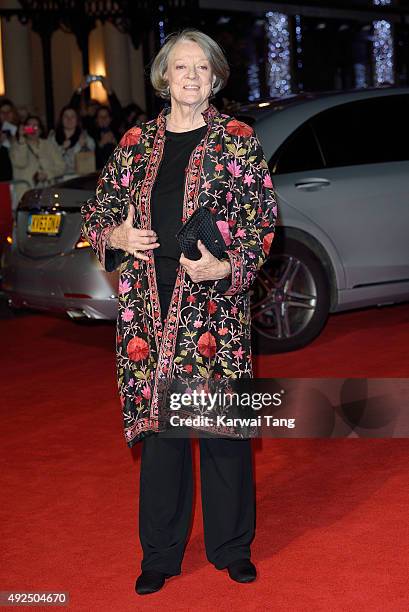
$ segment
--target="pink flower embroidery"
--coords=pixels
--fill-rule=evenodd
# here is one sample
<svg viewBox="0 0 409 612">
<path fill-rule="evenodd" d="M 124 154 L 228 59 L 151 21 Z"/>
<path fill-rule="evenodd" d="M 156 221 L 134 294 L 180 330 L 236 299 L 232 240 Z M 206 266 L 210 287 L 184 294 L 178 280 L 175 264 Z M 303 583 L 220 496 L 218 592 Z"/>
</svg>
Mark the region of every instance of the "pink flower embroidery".
<svg viewBox="0 0 409 612">
<path fill-rule="evenodd" d="M 195 320 L 193 324 L 195 328 L 199 328 L 202 327 L 203 323 L 203 322 L 199 320 Z"/>
<path fill-rule="evenodd" d="M 123 321 L 128 322 L 132 320 L 134 316 L 134 315 L 133 311 L 129 308 L 126 308 L 122 314 L 122 319 Z"/>
<path fill-rule="evenodd" d="M 238 350 L 234 351 L 232 351 L 233 355 L 238 359 L 241 359 L 243 357 L 244 353 L 243 348 L 240 346 Z"/>
<path fill-rule="evenodd" d="M 232 174 L 233 177 L 240 177 L 242 173 L 242 169 L 240 165 L 238 164 L 236 160 L 232 160 L 227 166 L 228 171 Z"/>
<path fill-rule="evenodd" d="M 128 280 L 126 278 L 126 280 L 122 282 L 122 281 L 119 282 L 119 286 L 118 288 L 119 294 L 123 294 L 127 293 L 131 290 L 131 286 Z"/>
<path fill-rule="evenodd" d="M 235 235 L 235 238 L 245 238 L 246 236 L 246 232 L 244 228 L 239 228 L 241 227 L 237 228 Z"/>
<path fill-rule="evenodd" d="M 251 186 L 251 184 L 255 182 L 254 178 L 252 174 L 246 173 L 244 177 L 244 183 L 249 186 Z"/>
<path fill-rule="evenodd" d="M 230 244 L 232 240 L 231 239 L 228 222 L 221 220 L 220 220 L 216 222 L 216 223 L 223 237 L 224 241 L 226 245 L 230 245 Z"/>
<path fill-rule="evenodd" d="M 125 187 L 129 187 L 129 183 L 133 175 L 131 174 L 129 170 L 121 177 L 121 185 Z"/>
<path fill-rule="evenodd" d="M 272 177 L 268 174 L 266 174 L 264 178 L 264 179 L 263 183 L 264 187 L 268 188 L 272 188 L 273 186 L 271 178 Z"/>
<path fill-rule="evenodd" d="M 232 201 L 233 197 L 231 192 L 229 190 L 226 194 L 226 202 L 229 203 Z"/>
<path fill-rule="evenodd" d="M 143 386 L 142 393 L 142 394 L 145 399 L 149 399 L 151 396 L 151 390 L 149 385 L 147 383 L 144 388 Z"/>
</svg>

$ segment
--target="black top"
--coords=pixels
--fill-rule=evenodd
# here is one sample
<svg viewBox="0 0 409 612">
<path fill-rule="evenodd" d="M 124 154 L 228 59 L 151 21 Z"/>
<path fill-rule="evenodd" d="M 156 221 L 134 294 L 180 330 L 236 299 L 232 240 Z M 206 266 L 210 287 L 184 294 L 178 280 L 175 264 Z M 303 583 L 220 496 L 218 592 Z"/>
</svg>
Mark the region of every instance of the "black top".
<svg viewBox="0 0 409 612">
<path fill-rule="evenodd" d="M 177 239 L 175 235 L 182 225 L 184 191 L 186 175 L 185 170 L 188 164 L 191 153 L 206 133 L 207 124 L 196 129 L 179 133 L 166 130 L 163 156 L 152 192 L 151 199 L 151 227 L 157 233 L 160 246 L 153 250 L 162 317 L 166 317 L 177 274 L 181 252 Z"/>
</svg>

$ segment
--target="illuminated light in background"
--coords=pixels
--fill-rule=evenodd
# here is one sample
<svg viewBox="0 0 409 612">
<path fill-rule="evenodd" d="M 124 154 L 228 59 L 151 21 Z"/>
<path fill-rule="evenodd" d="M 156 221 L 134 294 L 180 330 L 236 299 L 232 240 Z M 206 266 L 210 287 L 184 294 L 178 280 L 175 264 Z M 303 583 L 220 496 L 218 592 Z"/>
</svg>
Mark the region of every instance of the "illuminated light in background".
<svg viewBox="0 0 409 612">
<path fill-rule="evenodd" d="M 374 74 L 375 85 L 381 85 L 387 83 L 394 84 L 394 60 L 393 37 L 391 23 L 385 20 L 378 20 L 373 22 L 373 54 L 375 66 L 375 76 Z M 386 6 L 391 4 L 391 0 L 373 0 L 376 6 Z"/>
<path fill-rule="evenodd" d="M 165 36 L 164 22 L 161 18 L 158 23 L 159 35 L 160 46 L 162 47 L 165 41 L 166 34 Z M 164 11 L 164 7 L 163 5 L 159 5 L 159 11 L 162 12 Z"/>
<path fill-rule="evenodd" d="M 295 29 L 296 47 L 297 59 L 296 61 L 299 74 L 301 74 L 303 66 L 302 55 L 302 38 L 301 19 L 301 15 L 295 15 Z M 298 85 L 299 92 L 303 90 L 303 83 L 299 80 Z"/>
<path fill-rule="evenodd" d="M 161 19 L 158 23 L 159 27 L 159 32 L 160 46 L 164 46 L 163 45 L 165 41 L 165 36 L 164 23 Z"/>
<path fill-rule="evenodd" d="M 91 85 L 91 98 L 93 98 L 104 104 L 107 100 L 107 94 L 102 84 L 98 81 L 94 81 Z M 100 58 L 92 62 L 91 74 L 97 74 L 102 76 L 106 76 L 105 62 Z"/>
<path fill-rule="evenodd" d="M 259 66 L 256 60 L 253 60 L 248 67 L 247 76 L 249 92 L 249 100 L 254 101 L 260 98 L 260 87 Z"/>
<path fill-rule="evenodd" d="M 291 93 L 290 47 L 290 36 L 287 15 L 277 12 L 268 12 L 266 15 L 266 32 L 268 44 L 268 60 L 267 64 L 268 68 L 267 78 L 270 96 L 279 96 Z"/>
<path fill-rule="evenodd" d="M 96 81 L 91 83 L 90 88 L 90 92 L 91 98 L 98 100 L 101 103 L 106 103 L 107 99 L 107 95 L 105 90 L 101 82 Z M 106 76 L 106 68 L 104 59 L 101 57 L 94 57 L 90 62 L 90 74 L 97 75 Z"/>
<path fill-rule="evenodd" d="M 0 20 L 0 95 L 4 95 L 5 93 L 5 87 L 4 74 L 3 63 L 2 42 L 2 27 L 1 18 Z"/>
<path fill-rule="evenodd" d="M 89 43 L 89 69 L 91 75 L 107 76 L 105 49 L 103 26 L 100 22 L 97 25 L 90 34 Z M 96 81 L 91 83 L 90 88 L 90 94 L 91 98 L 95 99 L 102 104 L 106 104 L 108 99 L 106 91 L 100 82 Z"/>
<path fill-rule="evenodd" d="M 365 64 L 359 63 L 354 64 L 355 83 L 355 87 L 358 88 L 364 88 L 368 87 L 367 74 L 367 72 Z"/>
</svg>

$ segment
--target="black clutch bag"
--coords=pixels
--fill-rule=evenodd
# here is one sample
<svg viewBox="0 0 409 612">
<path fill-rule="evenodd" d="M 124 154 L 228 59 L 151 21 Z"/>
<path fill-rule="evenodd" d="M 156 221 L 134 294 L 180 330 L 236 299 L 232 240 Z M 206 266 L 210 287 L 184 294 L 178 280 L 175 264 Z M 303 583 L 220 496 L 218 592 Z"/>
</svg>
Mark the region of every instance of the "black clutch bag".
<svg viewBox="0 0 409 612">
<path fill-rule="evenodd" d="M 225 241 L 216 223 L 214 215 L 207 206 L 199 206 L 183 225 L 176 235 L 178 241 L 182 252 L 188 259 L 197 260 L 201 258 L 201 254 L 197 246 L 197 242 L 199 239 L 216 258 L 220 259 L 227 250 Z"/>
</svg>

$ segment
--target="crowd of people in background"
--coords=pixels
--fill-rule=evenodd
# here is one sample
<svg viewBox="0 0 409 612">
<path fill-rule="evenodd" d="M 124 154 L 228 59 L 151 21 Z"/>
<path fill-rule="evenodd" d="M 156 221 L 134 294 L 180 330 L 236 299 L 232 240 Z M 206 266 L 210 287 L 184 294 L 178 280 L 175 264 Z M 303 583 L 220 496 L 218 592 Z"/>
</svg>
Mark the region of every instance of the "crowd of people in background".
<svg viewBox="0 0 409 612">
<path fill-rule="evenodd" d="M 102 169 L 124 133 L 130 128 L 148 120 L 147 114 L 135 102 L 123 107 L 105 76 L 88 75 L 83 77 L 79 86 L 73 93 L 67 105 L 61 109 L 55 128 L 47 131 L 41 118 L 25 107 L 16 107 L 10 99 L 0 97 L 0 181 L 13 181 L 17 201 L 28 188 L 47 186 L 61 180 Z M 102 104 L 85 93 L 95 79 L 101 83 L 107 93 L 107 104 Z M 239 103 L 222 98 L 223 112 L 234 113 Z"/>
<path fill-rule="evenodd" d="M 134 102 L 123 108 L 106 77 L 92 77 L 88 76 L 84 77 L 68 103 L 60 112 L 55 128 L 47 132 L 40 117 L 30 113 L 26 107 L 17 108 L 8 98 L 0 98 L 0 181 L 14 181 L 16 188 L 21 194 L 29 188 L 46 186 L 58 180 L 102 169 L 124 133 L 131 127 L 147 120 L 147 114 Z M 102 104 L 85 94 L 91 83 L 97 78 L 106 90 L 108 103 Z"/>
</svg>

